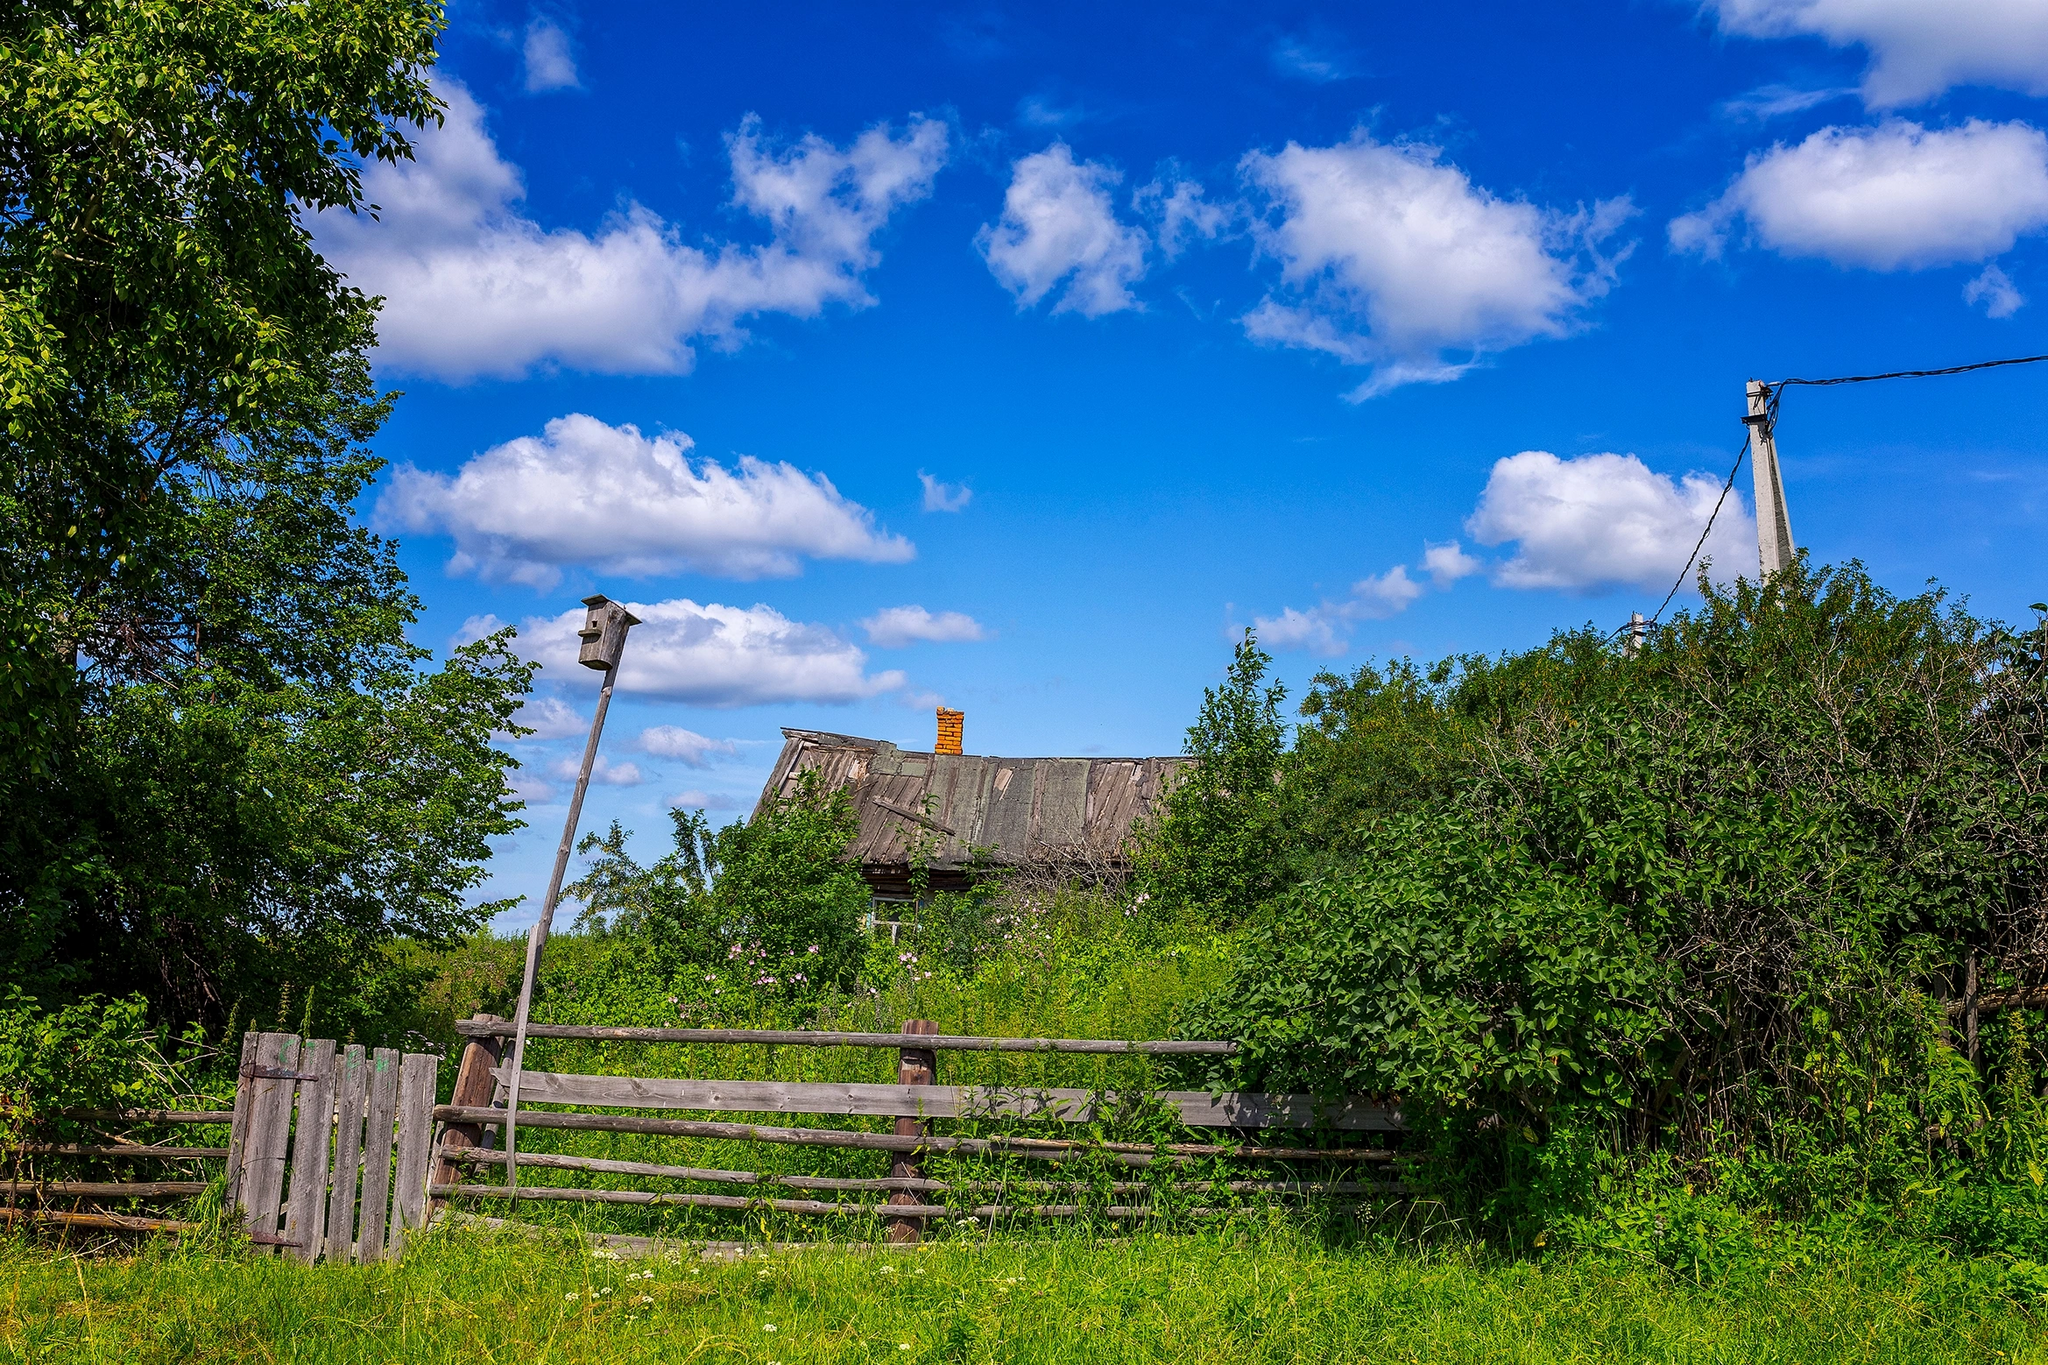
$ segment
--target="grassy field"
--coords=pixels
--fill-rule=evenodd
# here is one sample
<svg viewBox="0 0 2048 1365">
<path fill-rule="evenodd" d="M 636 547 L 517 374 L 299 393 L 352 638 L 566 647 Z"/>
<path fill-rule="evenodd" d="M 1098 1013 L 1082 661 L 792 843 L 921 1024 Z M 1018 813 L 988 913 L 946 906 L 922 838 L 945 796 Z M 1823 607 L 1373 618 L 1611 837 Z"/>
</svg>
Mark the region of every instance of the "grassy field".
<svg viewBox="0 0 2048 1365">
<path fill-rule="evenodd" d="M 2048 1335 L 2034 1317 L 1975 1278 L 1971 1267 L 1917 1252 L 1774 1270 L 1702 1286 L 1650 1269 L 1560 1258 L 1543 1264 L 1493 1261 L 1476 1253 L 1376 1246 L 1338 1248 L 1283 1230 L 1099 1240 L 1078 1234 L 1046 1241 L 953 1240 L 914 1251 L 786 1250 L 729 1262 L 611 1260 L 573 1245 L 457 1232 L 433 1234 L 396 1266 L 303 1268 L 286 1262 L 163 1250 L 116 1261 L 0 1251 L 0 1359 L 9 1362 L 730 1362 L 806 1365 L 810 1362 L 1485 1361 L 1913 1362 L 2048 1362 Z"/>
</svg>

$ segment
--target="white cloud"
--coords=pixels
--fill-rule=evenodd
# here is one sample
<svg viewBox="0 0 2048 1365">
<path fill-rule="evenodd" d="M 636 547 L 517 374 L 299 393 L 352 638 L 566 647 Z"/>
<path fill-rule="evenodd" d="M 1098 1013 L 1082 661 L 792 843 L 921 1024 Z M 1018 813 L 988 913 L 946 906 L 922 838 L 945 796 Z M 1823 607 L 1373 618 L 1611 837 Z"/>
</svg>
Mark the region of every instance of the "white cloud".
<svg viewBox="0 0 2048 1365">
<path fill-rule="evenodd" d="M 483 613 L 466 617 L 450 639 L 450 647 L 455 648 L 482 640 L 509 625 L 493 613 Z"/>
<path fill-rule="evenodd" d="M 921 605 L 905 605 L 885 609 L 861 622 L 871 643 L 880 647 L 899 647 L 916 641 L 939 642 L 960 642 L 979 641 L 987 638 L 984 628 L 970 616 L 956 611 L 933 613 Z"/>
<path fill-rule="evenodd" d="M 2032 95 L 2048 95 L 2048 6 L 2033 0 L 1706 0 L 1702 8 L 1715 15 L 1723 32 L 1754 38 L 1818 37 L 1835 46 L 1863 45 L 1871 57 L 1861 90 L 1867 103 L 1876 108 L 1900 107 L 1931 99 L 1956 84 L 1984 84 Z"/>
<path fill-rule="evenodd" d="M 644 776 L 638 766 L 632 762 L 614 763 L 602 754 L 598 754 L 593 764 L 591 779 L 594 784 L 618 786 L 636 786 L 644 781 Z M 573 783 L 579 774 L 581 755 L 560 757 L 551 767 L 550 772 L 558 780 Z"/>
<path fill-rule="evenodd" d="M 533 731 L 527 738 L 538 741 L 586 735 L 590 721 L 557 696 L 529 697 L 515 716 L 516 723 Z"/>
<path fill-rule="evenodd" d="M 699 768 L 708 766 L 715 755 L 734 755 L 737 751 L 737 743 L 730 739 L 713 739 L 679 726 L 663 725 L 643 729 L 635 744 L 641 751 L 656 756 L 678 760 L 688 767 Z"/>
<path fill-rule="evenodd" d="M 2048 136 L 2024 123 L 1995 124 L 1973 119 L 1956 129 L 1933 130 L 1899 119 L 1868 129 L 1825 128 L 1800 143 L 1753 154 L 1727 190 L 1703 211 L 1673 219 L 1668 230 L 1672 249 L 1719 257 L 1737 220 L 1746 224 L 1749 240 L 1789 257 L 1815 258 L 1882 271 L 1981 261 L 2010 249 L 2020 235 L 2048 229 Z"/>
<path fill-rule="evenodd" d="M 508 771 L 505 776 L 506 784 L 518 799 L 530 806 L 550 805 L 556 798 L 555 788 L 544 779 L 521 768 Z"/>
<path fill-rule="evenodd" d="M 626 604 L 642 622 L 629 633 L 617 684 L 623 691 L 715 707 L 794 702 L 843 703 L 867 698 L 902 687 L 906 679 L 897 669 L 867 675 L 865 652 L 824 626 L 791 621 L 769 605 L 744 608 L 674 599 L 650 604 Z M 550 618 L 528 618 L 521 628 L 520 651 L 561 676 L 577 676 L 578 629 L 585 613 L 580 606 Z"/>
<path fill-rule="evenodd" d="M 918 476 L 923 489 L 923 510 L 927 512 L 956 513 L 965 510 L 973 498 L 972 490 L 964 484 L 948 484 L 920 469 Z"/>
<path fill-rule="evenodd" d="M 549 420 L 542 436 L 516 438 L 470 459 L 452 477 L 404 465 L 395 471 L 376 508 L 379 525 L 424 533 L 445 532 L 456 541 L 449 571 L 550 589 L 566 564 L 587 565 L 615 575 L 646 576 L 693 571 L 742 578 L 794 575 L 803 556 L 895 564 L 915 557 L 910 541 L 877 528 L 872 512 L 842 496 L 823 474 L 806 474 L 791 465 L 743 457 L 730 469 L 710 459 L 690 460 L 691 438 L 678 432 L 647 438 L 632 424 L 614 427 L 585 414 Z"/>
<path fill-rule="evenodd" d="M 1109 191 L 1122 177 L 1103 163 L 1076 162 L 1065 142 L 1055 142 L 1047 149 L 1015 161 L 1001 221 L 981 228 L 975 241 L 992 273 L 1017 299 L 1020 308 L 1033 307 L 1059 287 L 1052 312 L 1075 311 L 1091 318 L 1140 306 L 1128 288 L 1145 274 L 1146 233 L 1116 220 Z"/>
<path fill-rule="evenodd" d="M 1855 94 L 1853 90 L 1833 88 L 1807 89 L 1779 84 L 1768 84 L 1723 101 L 1716 108 L 1722 118 L 1737 122 L 1765 122 Z"/>
<path fill-rule="evenodd" d="M 1996 265 L 1991 265 L 1966 285 L 1963 294 L 1966 304 L 1983 304 L 1988 318 L 2001 319 L 2011 316 L 2027 302 L 2008 275 Z"/>
<path fill-rule="evenodd" d="M 1446 589 L 1456 582 L 1480 571 L 1484 567 L 1481 561 L 1463 551 L 1459 541 L 1454 540 L 1441 544 L 1426 544 L 1421 567 L 1428 573 L 1438 588 Z"/>
<path fill-rule="evenodd" d="M 1370 575 L 1353 584 L 1348 596 L 1338 601 L 1327 600 L 1310 609 L 1285 608 L 1278 617 L 1256 617 L 1254 624 L 1260 640 L 1276 649 L 1299 649 L 1322 655 L 1342 654 L 1348 647 L 1350 630 L 1358 621 L 1386 619 L 1403 611 L 1424 592 L 1424 586 L 1410 579 L 1405 565 L 1397 565 L 1380 575 Z"/>
<path fill-rule="evenodd" d="M 1327 656 L 1342 654 L 1349 648 L 1351 632 L 1359 621 L 1387 619 L 1400 614 L 1425 593 L 1425 586 L 1410 576 L 1407 565 L 1397 565 L 1379 575 L 1370 575 L 1354 583 L 1345 598 L 1322 602 L 1308 609 L 1286 607 L 1277 617 L 1255 616 L 1254 625 L 1261 641 L 1274 649 L 1298 649 Z M 1438 545 L 1426 544 L 1421 568 L 1439 590 L 1447 590 L 1456 582 L 1483 567 L 1454 541 Z"/>
<path fill-rule="evenodd" d="M 741 319 L 771 313 L 811 318 L 833 303 L 858 308 L 874 303 L 861 279 L 880 259 L 873 239 L 897 208 L 926 197 L 947 153 L 947 132 L 939 122 L 914 115 L 901 135 L 880 124 L 842 148 L 813 135 L 782 151 L 769 146 L 751 115 L 727 141 L 734 181 L 733 205 L 768 223 L 769 243 L 690 245 L 681 231 L 639 204 L 627 202 L 595 232 L 544 228 L 517 209 L 524 192 L 519 171 L 499 156 L 478 105 L 462 86 L 444 81 L 437 88 L 448 103 L 445 125 L 419 135 L 415 162 L 372 164 L 364 173 L 364 198 L 381 206 L 381 222 L 332 211 L 315 222 L 320 249 L 360 289 L 387 297 L 379 322 L 380 360 L 401 369 L 453 381 L 489 376 L 513 377 L 550 363 L 610 373 L 680 373 L 694 364 L 693 340 L 731 349 L 747 339 Z"/>
<path fill-rule="evenodd" d="M 710 792 L 699 789 L 690 789 L 675 794 L 668 798 L 667 804 L 673 808 L 715 811 L 733 811 L 747 809 L 752 803 L 752 799 L 730 793 Z"/>
<path fill-rule="evenodd" d="M 1079 122 L 1087 117 L 1086 110 L 1077 104 L 1060 104 L 1048 95 L 1032 94 L 1021 99 L 1016 106 L 1018 120 L 1028 126 L 1040 128 L 1058 128 Z"/>
<path fill-rule="evenodd" d="M 1242 319 L 1249 335 L 1262 342 L 1323 351 L 1348 364 L 1372 365 L 1376 374 L 1349 397 L 1360 400 L 1403 383 L 1453 380 L 1474 362 L 1447 362 L 1444 351 L 1480 353 L 1568 333 L 1586 305 L 1606 292 L 1629 245 L 1603 256 L 1602 246 L 1635 211 L 1626 198 L 1605 201 L 1569 214 L 1495 196 L 1442 159 L 1441 149 L 1418 143 L 1381 144 L 1361 129 L 1342 145 L 1314 148 L 1291 143 L 1278 153 L 1252 152 L 1240 164 L 1242 176 L 1268 203 L 1268 216 L 1255 226 L 1261 248 L 1280 262 L 1285 296 L 1267 298 Z"/>
<path fill-rule="evenodd" d="M 1162 256 L 1169 261 L 1175 260 L 1192 242 L 1214 240 L 1229 226 L 1237 207 L 1210 203 L 1200 183 L 1182 178 L 1168 179 L 1160 178 L 1143 185 L 1133 196 L 1134 206 L 1157 221 L 1156 238 Z"/>
<path fill-rule="evenodd" d="M 1515 556 L 1495 568 L 1494 582 L 1510 588 L 1591 591 L 1622 584 L 1660 590 L 1670 587 L 1697 542 L 1720 495 L 1722 479 L 1696 471 L 1677 481 L 1650 470 L 1635 456 L 1599 452 L 1565 460 L 1545 451 L 1527 451 L 1497 461 L 1466 529 L 1483 545 L 1516 544 Z M 1756 571 L 1755 525 L 1739 492 L 1731 490 L 1702 552 L 1723 579 Z"/>
<path fill-rule="evenodd" d="M 1274 69 L 1281 74 L 1320 84 L 1348 79 L 1352 74 L 1346 61 L 1322 46 L 1300 37 L 1283 35 L 1269 48 L 1269 58 Z"/>
<path fill-rule="evenodd" d="M 536 17 L 528 24 L 523 45 L 523 60 L 525 71 L 525 88 L 528 93 L 539 93 L 553 90 L 579 88 L 580 83 L 568 36 L 560 26 L 543 17 Z"/>
</svg>

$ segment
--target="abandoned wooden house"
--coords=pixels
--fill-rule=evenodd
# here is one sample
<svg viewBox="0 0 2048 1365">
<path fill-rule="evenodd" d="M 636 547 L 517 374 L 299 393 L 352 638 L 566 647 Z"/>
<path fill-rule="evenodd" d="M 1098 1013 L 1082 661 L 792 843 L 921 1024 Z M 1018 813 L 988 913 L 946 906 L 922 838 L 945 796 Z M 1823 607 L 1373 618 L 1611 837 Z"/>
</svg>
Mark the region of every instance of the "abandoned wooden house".
<svg viewBox="0 0 2048 1365">
<path fill-rule="evenodd" d="M 762 793 L 761 804 L 795 792 L 802 772 L 816 769 L 829 786 L 849 789 L 861 822 L 853 847 L 881 920 L 897 919 L 894 908 L 913 901 L 913 863 L 922 860 L 930 892 L 964 888 L 975 865 L 1035 868 L 1099 875 L 1127 870 L 1132 827 L 1147 814 L 1185 758 L 1008 758 L 962 754 L 962 715 L 942 708 L 934 751 L 908 751 L 886 741 L 820 731 L 784 728 L 785 744 Z"/>
</svg>

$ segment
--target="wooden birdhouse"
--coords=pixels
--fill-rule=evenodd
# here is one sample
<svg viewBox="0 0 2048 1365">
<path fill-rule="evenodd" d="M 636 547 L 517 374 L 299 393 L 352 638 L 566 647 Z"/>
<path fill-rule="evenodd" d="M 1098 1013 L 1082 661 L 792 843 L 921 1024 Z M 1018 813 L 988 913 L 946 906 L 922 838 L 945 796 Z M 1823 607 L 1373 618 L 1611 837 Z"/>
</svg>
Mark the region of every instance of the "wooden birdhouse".
<svg viewBox="0 0 2048 1365">
<path fill-rule="evenodd" d="M 627 630 L 641 621 L 623 606 L 599 594 L 585 599 L 586 619 L 578 634 L 581 641 L 579 660 L 584 666 L 599 670 L 616 669 L 620 659 Z"/>
</svg>

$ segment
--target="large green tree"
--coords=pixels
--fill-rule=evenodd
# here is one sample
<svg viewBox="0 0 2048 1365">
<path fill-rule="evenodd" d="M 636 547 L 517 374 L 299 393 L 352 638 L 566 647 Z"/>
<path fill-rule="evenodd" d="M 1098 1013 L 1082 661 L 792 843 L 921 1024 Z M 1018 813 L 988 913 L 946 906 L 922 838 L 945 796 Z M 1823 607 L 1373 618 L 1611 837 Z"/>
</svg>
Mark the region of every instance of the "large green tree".
<svg viewBox="0 0 2048 1365">
<path fill-rule="evenodd" d="M 171 1018 L 261 1017 L 287 995 L 325 987 L 328 1022 L 374 1028 L 380 943 L 397 934 L 440 936 L 478 922 L 467 901 L 490 837 L 515 825 L 491 731 L 508 724 L 528 677 L 500 637 L 465 648 L 436 671 L 404 635 L 417 609 L 389 547 L 356 524 L 352 507 L 380 466 L 367 447 L 390 407 L 370 379 L 376 303 L 348 285 L 314 250 L 308 214 L 363 212 L 360 166 L 410 155 L 406 133 L 439 116 L 428 75 L 442 12 L 424 0 L 80 0 L 26 0 L 0 13 L 0 773 L 0 975 L 47 996 L 141 989 Z"/>
</svg>

